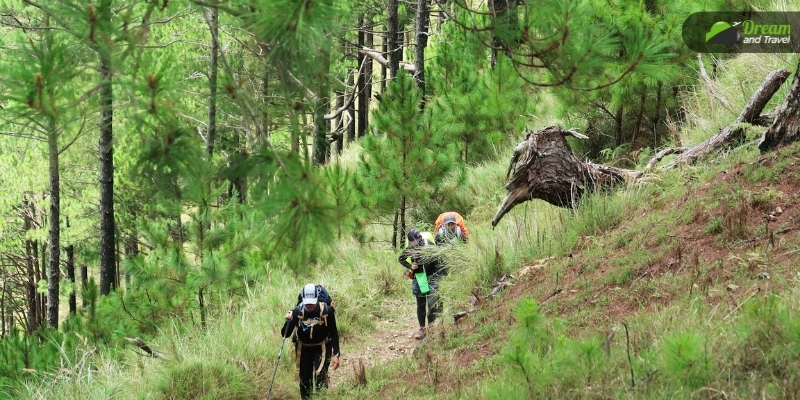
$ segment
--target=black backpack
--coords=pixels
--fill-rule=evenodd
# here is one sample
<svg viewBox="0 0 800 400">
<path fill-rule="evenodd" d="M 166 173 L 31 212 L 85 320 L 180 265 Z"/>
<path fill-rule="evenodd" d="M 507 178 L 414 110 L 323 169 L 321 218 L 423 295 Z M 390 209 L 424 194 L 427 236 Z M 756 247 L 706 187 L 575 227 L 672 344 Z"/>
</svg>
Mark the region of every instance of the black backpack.
<svg viewBox="0 0 800 400">
<path fill-rule="evenodd" d="M 315 285 L 316 293 L 319 302 L 325 303 L 328 307 L 332 305 L 332 298 L 328 292 L 323 286 L 319 285 Z M 302 289 L 298 295 L 297 305 L 300 305 L 302 302 Z"/>
</svg>

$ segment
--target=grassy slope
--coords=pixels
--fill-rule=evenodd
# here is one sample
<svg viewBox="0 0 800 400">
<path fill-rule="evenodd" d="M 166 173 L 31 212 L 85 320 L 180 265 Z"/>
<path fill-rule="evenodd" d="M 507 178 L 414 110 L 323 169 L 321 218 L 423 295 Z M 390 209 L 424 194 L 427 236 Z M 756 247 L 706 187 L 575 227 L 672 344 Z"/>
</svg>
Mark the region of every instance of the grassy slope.
<svg viewBox="0 0 800 400">
<path fill-rule="evenodd" d="M 518 206 L 492 231 L 489 222 L 502 195 L 507 154 L 501 152 L 499 161 L 472 169 L 467 194 L 479 204 L 468 217 L 472 243 L 453 258 L 453 272 L 441 287 L 446 306 L 443 322 L 410 358 L 366 370 L 366 383 L 348 379 L 329 392 L 328 398 L 511 398 L 520 397 L 629 398 L 714 397 L 788 397 L 798 386 L 793 377 L 776 371 L 797 366 L 797 356 L 780 358 L 791 351 L 793 326 L 784 320 L 800 303 L 794 290 L 799 255 L 797 195 L 800 152 L 795 148 L 760 157 L 752 142 L 758 132 L 752 130 L 749 143 L 701 165 L 651 176 L 643 185 L 588 199 L 579 211 L 560 210 L 537 201 Z M 32 385 L 24 397 L 53 398 L 263 398 L 268 389 L 279 346 L 278 323 L 305 278 L 297 279 L 277 269 L 265 286 L 254 288 L 245 305 L 221 315 L 207 332 L 168 329 L 151 345 L 166 354 L 166 360 L 153 360 L 129 353 L 119 362 L 100 354 L 64 368 L 67 372 L 46 385 Z M 410 296 L 394 252 L 383 245 L 368 247 L 345 240 L 321 263 L 327 267 L 313 278 L 333 290 L 339 312 L 344 351 L 354 354 L 371 336 L 375 318 L 414 310 L 388 308 L 386 300 Z M 746 55 L 724 64 L 721 90 L 735 107 L 741 107 L 769 70 L 778 66 L 792 70 L 796 64 L 788 57 Z M 691 123 L 682 138 L 685 145 L 695 144 L 735 118 L 701 91 L 685 100 Z M 297 398 L 292 357 L 285 352 L 272 394 L 274 399 Z M 484 300 L 494 281 L 527 265 L 534 266 L 494 299 Z M 474 292 L 481 298 L 481 309 L 454 325 L 450 314 L 470 308 Z M 629 328 L 631 361 L 637 385 L 632 391 L 624 329 L 610 335 L 623 319 Z M 768 294 L 778 294 L 785 307 L 769 313 L 751 305 L 769 305 Z M 766 232 L 762 215 L 779 205 L 784 211 Z M 525 298 L 536 299 L 538 306 L 518 302 Z M 768 272 L 771 279 L 758 279 L 760 272 Z M 382 233 L 379 227 L 368 227 L 376 236 Z M 758 325 L 777 329 L 756 332 Z M 781 101 L 786 88 L 774 97 Z"/>
</svg>

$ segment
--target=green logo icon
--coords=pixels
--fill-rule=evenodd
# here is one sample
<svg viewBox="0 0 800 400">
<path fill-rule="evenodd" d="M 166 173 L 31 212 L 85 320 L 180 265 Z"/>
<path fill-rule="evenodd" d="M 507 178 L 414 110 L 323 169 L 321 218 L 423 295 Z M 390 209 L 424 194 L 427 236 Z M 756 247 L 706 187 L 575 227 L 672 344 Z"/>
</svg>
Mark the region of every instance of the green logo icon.
<svg viewBox="0 0 800 400">
<path fill-rule="evenodd" d="M 710 30 L 706 34 L 706 43 L 711 44 L 737 44 L 741 39 L 741 32 L 737 29 L 728 23 L 723 21 L 720 21 L 713 24 Z"/>
</svg>

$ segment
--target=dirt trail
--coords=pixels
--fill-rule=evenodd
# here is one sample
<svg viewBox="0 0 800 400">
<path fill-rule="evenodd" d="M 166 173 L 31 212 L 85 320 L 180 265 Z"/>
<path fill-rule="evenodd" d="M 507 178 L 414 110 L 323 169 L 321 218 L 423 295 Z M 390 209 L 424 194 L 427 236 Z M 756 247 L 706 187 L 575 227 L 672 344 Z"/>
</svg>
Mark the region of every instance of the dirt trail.
<svg viewBox="0 0 800 400">
<path fill-rule="evenodd" d="M 414 298 L 410 294 L 400 299 L 394 299 L 382 304 L 382 310 L 387 310 L 388 318 L 376 318 L 376 328 L 366 337 L 360 337 L 341 342 L 341 366 L 337 371 L 329 370 L 331 386 L 336 386 L 344 382 L 353 381 L 355 376 L 355 371 L 361 360 L 367 369 L 372 366 L 385 364 L 410 355 L 420 342 L 412 337 L 419 327 L 416 319 Z"/>
</svg>

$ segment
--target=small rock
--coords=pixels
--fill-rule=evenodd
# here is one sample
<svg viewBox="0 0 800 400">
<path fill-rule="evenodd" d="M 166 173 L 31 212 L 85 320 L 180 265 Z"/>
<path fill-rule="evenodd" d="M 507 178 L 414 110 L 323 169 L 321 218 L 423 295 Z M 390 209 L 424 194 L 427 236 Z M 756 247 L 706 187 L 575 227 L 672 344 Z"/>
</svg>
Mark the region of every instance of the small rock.
<svg viewBox="0 0 800 400">
<path fill-rule="evenodd" d="M 739 286 L 734 284 L 728 284 L 727 286 L 727 290 L 730 291 L 735 291 L 739 289 Z"/>
<path fill-rule="evenodd" d="M 770 279 L 770 274 L 767 272 L 762 272 L 757 275 L 758 280 L 759 279 L 766 280 Z"/>
<path fill-rule="evenodd" d="M 395 350 L 395 346 L 393 345 L 391 345 L 389 346 L 390 350 Z"/>
<path fill-rule="evenodd" d="M 574 289 L 570 290 L 570 293 L 577 293 L 578 291 Z"/>
</svg>

